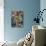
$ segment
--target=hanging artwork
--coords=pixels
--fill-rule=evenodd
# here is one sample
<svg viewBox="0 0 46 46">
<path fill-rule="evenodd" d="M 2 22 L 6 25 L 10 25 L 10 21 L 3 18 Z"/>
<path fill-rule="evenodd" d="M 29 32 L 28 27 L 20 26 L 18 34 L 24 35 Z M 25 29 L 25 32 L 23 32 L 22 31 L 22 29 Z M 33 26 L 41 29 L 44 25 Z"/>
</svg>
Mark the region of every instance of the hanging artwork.
<svg viewBox="0 0 46 46">
<path fill-rule="evenodd" d="M 24 15 L 23 11 L 12 11 L 11 14 L 11 26 L 14 27 L 23 27 Z"/>
</svg>

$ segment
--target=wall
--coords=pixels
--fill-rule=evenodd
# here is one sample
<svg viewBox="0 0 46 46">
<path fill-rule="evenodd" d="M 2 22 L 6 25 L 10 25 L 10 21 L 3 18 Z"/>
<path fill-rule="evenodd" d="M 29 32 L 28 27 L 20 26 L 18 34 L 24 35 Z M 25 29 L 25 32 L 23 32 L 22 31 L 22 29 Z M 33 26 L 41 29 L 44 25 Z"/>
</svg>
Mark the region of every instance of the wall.
<svg viewBox="0 0 46 46">
<path fill-rule="evenodd" d="M 0 0 L 0 42 L 3 42 L 4 40 L 4 10 L 3 5 L 4 7 L 4 2 L 3 1 L 5 0 Z M 0 44 L 0 46 L 1 46 L 1 45 Z"/>
<path fill-rule="evenodd" d="M 42 25 L 46 27 L 46 11 L 44 11 L 43 14 L 42 18 L 43 16 L 43 23 L 41 20 L 40 25 Z M 46 5 L 45 7 L 46 3 L 46 0 L 41 0 L 40 3 L 40 7 L 41 11 L 44 9 L 46 9 Z"/>
<path fill-rule="evenodd" d="M 36 12 L 40 10 L 40 0 L 5 0 L 4 6 L 5 4 L 4 13 L 4 28 L 5 26 L 4 32 L 5 38 L 4 36 L 5 40 L 10 41 L 17 41 L 21 38 L 23 37 L 31 30 L 32 26 L 32 22 L 33 18 L 37 16 L 35 13 Z M 24 27 L 22 28 L 12 28 L 11 25 L 11 10 L 15 8 L 17 10 L 23 10 L 24 12 Z"/>
</svg>

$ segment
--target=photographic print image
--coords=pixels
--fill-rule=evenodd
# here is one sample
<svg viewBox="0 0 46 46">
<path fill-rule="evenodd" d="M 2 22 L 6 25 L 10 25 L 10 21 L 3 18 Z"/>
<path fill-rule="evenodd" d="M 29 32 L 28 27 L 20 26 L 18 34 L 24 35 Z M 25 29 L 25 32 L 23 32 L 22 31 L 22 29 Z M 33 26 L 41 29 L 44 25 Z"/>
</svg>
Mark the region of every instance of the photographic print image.
<svg viewBox="0 0 46 46">
<path fill-rule="evenodd" d="M 11 26 L 14 27 L 23 27 L 24 15 L 23 11 L 12 11 L 11 14 Z"/>
</svg>

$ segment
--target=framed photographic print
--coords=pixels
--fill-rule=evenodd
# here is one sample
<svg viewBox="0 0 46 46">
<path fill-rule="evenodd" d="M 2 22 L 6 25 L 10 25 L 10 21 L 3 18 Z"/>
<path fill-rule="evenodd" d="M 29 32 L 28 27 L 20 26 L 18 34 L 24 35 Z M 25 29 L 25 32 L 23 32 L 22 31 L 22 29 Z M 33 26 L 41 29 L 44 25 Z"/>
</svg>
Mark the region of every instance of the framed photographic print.
<svg viewBox="0 0 46 46">
<path fill-rule="evenodd" d="M 11 26 L 14 27 L 23 27 L 24 16 L 24 12 L 22 11 L 12 11 L 11 14 Z"/>
</svg>

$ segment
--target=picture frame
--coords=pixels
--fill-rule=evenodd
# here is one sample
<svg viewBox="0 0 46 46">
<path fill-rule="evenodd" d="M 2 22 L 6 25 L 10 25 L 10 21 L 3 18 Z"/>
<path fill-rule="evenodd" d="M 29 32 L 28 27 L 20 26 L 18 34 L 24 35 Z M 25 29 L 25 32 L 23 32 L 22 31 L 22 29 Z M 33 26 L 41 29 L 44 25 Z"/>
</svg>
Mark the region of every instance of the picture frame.
<svg viewBox="0 0 46 46">
<path fill-rule="evenodd" d="M 11 14 L 11 27 L 23 27 L 24 19 L 24 12 L 22 11 L 12 11 Z"/>
</svg>

